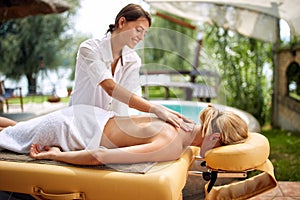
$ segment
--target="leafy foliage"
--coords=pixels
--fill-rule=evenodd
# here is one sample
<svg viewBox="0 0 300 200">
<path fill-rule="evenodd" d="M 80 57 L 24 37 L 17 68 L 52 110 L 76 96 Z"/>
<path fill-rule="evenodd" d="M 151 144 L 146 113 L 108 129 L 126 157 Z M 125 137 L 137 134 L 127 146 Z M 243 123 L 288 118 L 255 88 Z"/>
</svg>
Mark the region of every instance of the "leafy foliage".
<svg viewBox="0 0 300 200">
<path fill-rule="evenodd" d="M 270 75 L 265 74 L 264 69 L 268 67 L 272 67 L 272 48 L 271 44 L 262 42 L 257 40 L 245 37 L 214 26 L 206 26 L 205 29 L 207 33 L 204 40 L 204 47 L 208 53 L 214 59 L 218 60 L 218 68 L 222 78 L 222 82 L 227 92 L 226 95 L 226 100 L 228 105 L 239 108 L 248 112 L 257 118 L 262 126 L 265 122 L 270 110 L 271 92 Z"/>
<path fill-rule="evenodd" d="M 169 70 L 175 70 L 192 69 L 192 66 L 196 47 L 191 47 L 191 45 L 197 45 L 195 37 L 196 33 L 192 30 L 175 23 L 154 15 L 153 18 L 153 24 L 150 30 L 145 39 L 145 43 L 144 56 L 145 60 L 144 63 L 155 63 L 156 67 L 158 66 L 160 70 L 162 65 L 164 69 L 169 67 Z M 167 15 L 178 19 L 189 24 L 189 20 L 173 16 L 169 14 Z M 152 70 L 157 70 L 154 65 L 150 65 Z"/>
<path fill-rule="evenodd" d="M 35 16 L 26 17 L 22 19 L 16 19 L 5 22 L 1 24 L 0 39 L 0 71 L 8 78 L 16 80 L 20 79 L 22 75 L 25 75 L 28 81 L 28 89 L 29 93 L 36 93 L 36 83 L 38 71 L 44 68 L 50 69 L 55 69 L 60 66 L 73 64 L 74 60 L 70 56 L 69 50 L 73 50 L 70 45 L 72 44 L 72 35 L 66 33 L 71 29 L 71 22 L 70 18 L 74 12 L 74 7 L 69 12 L 58 14 L 54 14 Z M 76 0 L 70 1 L 71 5 L 79 5 Z"/>
<path fill-rule="evenodd" d="M 289 93 L 290 96 L 296 99 L 300 97 L 300 67 L 298 63 L 294 61 L 289 65 L 287 70 L 286 75 L 288 79 Z"/>
<path fill-rule="evenodd" d="M 265 74 L 266 69 L 272 68 L 272 45 L 253 39 L 242 36 L 215 26 L 203 25 L 202 29 L 204 33 L 203 43 L 199 58 L 197 58 L 196 50 L 197 44 L 196 36 L 199 30 L 191 30 L 174 23 L 158 17 L 154 17 L 153 27 L 159 28 L 150 30 L 145 42 L 145 63 L 151 63 L 146 65 L 152 69 L 159 69 L 168 67 L 175 70 L 192 70 L 192 67 L 196 64 L 195 59 L 199 59 L 199 63 L 198 68 L 213 71 L 218 71 L 222 78 L 222 84 L 226 90 L 220 92 L 225 92 L 225 103 L 231 106 L 239 108 L 248 112 L 258 119 L 262 126 L 268 118 L 270 113 L 271 91 L 271 74 Z M 197 82 L 202 81 L 198 77 Z"/>
<path fill-rule="evenodd" d="M 262 131 L 262 134 L 266 136 L 270 143 L 270 148 L 271 150 L 270 155 L 270 159 L 274 166 L 275 175 L 278 181 L 300 181 L 300 167 L 299 169 L 300 160 L 299 158 L 300 154 L 299 150 L 300 140 L 299 133 L 295 132 L 286 131 L 278 129 L 267 129 Z"/>
</svg>

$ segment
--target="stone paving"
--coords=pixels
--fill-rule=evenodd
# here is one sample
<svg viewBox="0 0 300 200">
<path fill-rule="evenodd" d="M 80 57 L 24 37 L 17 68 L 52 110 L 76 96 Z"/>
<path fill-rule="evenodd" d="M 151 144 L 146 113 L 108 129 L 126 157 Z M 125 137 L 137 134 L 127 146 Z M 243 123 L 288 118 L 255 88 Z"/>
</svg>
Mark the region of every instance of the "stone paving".
<svg viewBox="0 0 300 200">
<path fill-rule="evenodd" d="M 38 116 L 43 115 L 68 106 L 68 103 L 64 103 L 60 102 L 56 103 L 45 102 L 41 103 L 32 103 L 24 104 L 24 112 L 22 112 L 20 106 L 18 105 L 10 105 L 9 112 L 6 111 L 5 106 L 4 107 L 4 112 L 2 113 L 0 113 L 0 116 L 6 117 L 12 119 L 16 121 L 22 121 L 30 119 Z"/>
</svg>

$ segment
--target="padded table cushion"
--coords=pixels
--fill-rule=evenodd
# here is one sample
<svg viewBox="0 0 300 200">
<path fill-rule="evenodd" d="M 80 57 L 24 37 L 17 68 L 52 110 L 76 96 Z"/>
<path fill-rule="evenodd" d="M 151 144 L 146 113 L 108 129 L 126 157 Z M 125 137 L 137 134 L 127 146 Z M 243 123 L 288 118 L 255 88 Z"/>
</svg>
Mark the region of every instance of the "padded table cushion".
<svg viewBox="0 0 300 200">
<path fill-rule="evenodd" d="M 34 188 L 38 187 L 48 194 L 56 194 L 83 193 L 86 199 L 100 199 L 111 200 L 120 199 L 124 200 L 141 199 L 146 200 L 150 199 L 171 200 L 176 200 L 181 198 L 181 194 L 187 178 L 188 170 L 194 159 L 194 156 L 199 152 L 194 148 L 188 147 L 179 159 L 175 161 L 158 163 L 145 174 L 128 173 L 106 170 L 100 170 L 84 168 L 32 163 L 22 163 L 16 162 L 0 161 L 0 190 L 30 194 L 34 194 Z"/>
<path fill-rule="evenodd" d="M 205 160 L 208 166 L 213 169 L 232 171 L 240 171 L 252 169 L 263 164 L 268 158 L 270 150 L 269 143 L 266 137 L 261 134 L 250 132 L 249 136 L 245 142 L 241 144 L 229 145 L 215 148 L 205 153 Z"/>
</svg>

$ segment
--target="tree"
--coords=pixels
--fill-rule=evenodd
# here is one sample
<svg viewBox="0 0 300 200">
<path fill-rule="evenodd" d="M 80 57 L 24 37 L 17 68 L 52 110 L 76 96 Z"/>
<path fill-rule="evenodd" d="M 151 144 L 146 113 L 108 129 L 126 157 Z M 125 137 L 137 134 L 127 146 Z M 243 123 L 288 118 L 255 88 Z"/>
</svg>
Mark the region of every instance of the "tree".
<svg viewBox="0 0 300 200">
<path fill-rule="evenodd" d="M 203 42 L 199 58 L 196 57 L 196 45 L 198 45 L 196 38 L 197 30 L 191 30 L 166 20 L 158 17 L 154 17 L 152 27 L 145 41 L 146 50 L 144 56 L 146 65 L 148 62 L 153 69 L 170 67 L 174 70 L 191 70 L 195 63 L 198 63 L 193 60 L 198 59 L 199 63 L 197 67 L 201 69 L 219 73 L 222 79 L 222 85 L 224 90 L 219 91 L 219 98 L 224 93 L 226 104 L 246 111 L 252 114 L 263 125 L 270 113 L 271 91 L 270 76 L 264 75 L 264 69 L 268 67 L 272 68 L 272 45 L 264 42 L 249 38 L 243 36 L 215 26 L 207 25 L 199 25 L 199 28 L 204 35 Z M 207 82 L 206 77 L 197 77 L 196 82 Z"/>
<path fill-rule="evenodd" d="M 73 7 L 68 13 L 44 15 L 36 16 L 32 16 L 21 19 L 10 20 L 1 25 L 0 40 L 0 70 L 6 77 L 17 81 L 22 75 L 26 76 L 28 83 L 28 88 L 29 94 L 35 94 L 37 87 L 37 75 L 39 71 L 45 68 L 50 69 L 54 69 L 67 63 L 71 63 L 70 57 L 66 57 L 68 48 L 72 40 L 72 36 L 66 33 L 66 31 L 70 30 L 71 22 L 70 18 L 75 13 L 75 9 L 78 4 L 77 0 L 73 0 L 69 2 Z"/>
<path fill-rule="evenodd" d="M 155 63 L 155 65 L 147 65 L 153 70 L 157 70 L 162 68 L 172 70 L 182 70 L 187 69 L 191 70 L 195 54 L 194 50 L 195 50 L 197 44 L 196 37 L 197 33 L 193 30 L 185 27 L 172 21 L 162 18 L 161 16 L 153 15 L 153 23 L 151 28 L 145 39 L 144 49 L 144 63 Z M 170 14 L 166 14 L 163 12 L 161 12 L 162 15 L 166 15 L 174 19 L 182 22 L 188 24 L 192 21 L 185 19 Z M 194 48 L 190 46 L 192 45 L 196 46 Z"/>
<path fill-rule="evenodd" d="M 206 33 L 204 40 L 204 47 L 206 51 L 212 57 L 210 58 L 218 61 L 218 67 L 226 93 L 226 100 L 228 105 L 242 109 L 252 114 L 262 124 L 264 124 L 270 111 L 271 93 L 271 87 L 270 80 L 266 74 L 264 74 L 264 68 L 268 67 L 272 67 L 272 44 L 249 38 L 243 36 L 215 26 L 205 26 Z"/>
</svg>

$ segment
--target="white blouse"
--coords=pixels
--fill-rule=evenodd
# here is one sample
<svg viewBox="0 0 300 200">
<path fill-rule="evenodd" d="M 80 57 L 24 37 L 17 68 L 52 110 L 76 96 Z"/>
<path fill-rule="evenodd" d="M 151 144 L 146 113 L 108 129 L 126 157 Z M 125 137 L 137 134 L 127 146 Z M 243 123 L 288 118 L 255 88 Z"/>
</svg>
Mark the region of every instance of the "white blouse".
<svg viewBox="0 0 300 200">
<path fill-rule="evenodd" d="M 113 62 L 112 50 L 110 40 L 111 36 L 109 34 L 102 39 L 88 39 L 81 44 L 78 51 L 75 75 L 75 82 L 70 102 L 70 105 L 81 104 L 85 104 L 99 107 L 106 110 L 114 111 L 116 115 L 129 115 L 130 108 L 125 104 L 109 96 L 99 84 L 104 80 L 109 79 L 113 79 L 118 84 L 130 91 L 140 96 L 141 96 L 141 89 L 139 75 L 139 71 L 141 64 L 141 60 L 135 51 L 135 50 L 125 46 L 122 51 L 122 58 L 118 61 L 114 75 L 112 75 L 111 66 Z"/>
</svg>

